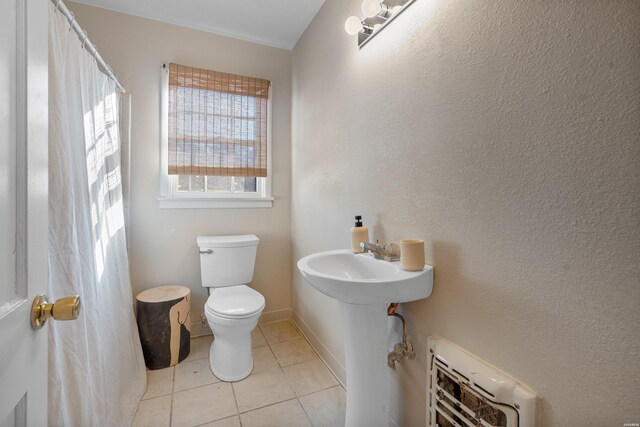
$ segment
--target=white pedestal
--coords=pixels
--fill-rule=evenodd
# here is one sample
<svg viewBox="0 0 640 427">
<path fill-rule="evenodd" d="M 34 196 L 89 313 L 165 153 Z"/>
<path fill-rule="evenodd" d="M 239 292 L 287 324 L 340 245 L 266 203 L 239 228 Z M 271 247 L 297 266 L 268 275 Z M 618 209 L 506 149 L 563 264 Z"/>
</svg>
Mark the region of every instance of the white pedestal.
<svg viewBox="0 0 640 427">
<path fill-rule="evenodd" d="M 387 355 L 387 324 L 386 303 L 363 305 L 350 304 L 341 302 L 345 327 L 345 345 L 347 384 L 346 427 L 389 427 L 389 403 Z"/>
</svg>

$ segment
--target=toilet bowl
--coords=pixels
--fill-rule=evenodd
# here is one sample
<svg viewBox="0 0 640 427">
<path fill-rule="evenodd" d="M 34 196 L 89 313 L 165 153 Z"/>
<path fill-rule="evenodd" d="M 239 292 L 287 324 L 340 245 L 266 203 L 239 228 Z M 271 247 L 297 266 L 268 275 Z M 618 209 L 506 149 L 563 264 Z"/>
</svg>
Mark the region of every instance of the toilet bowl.
<svg viewBox="0 0 640 427">
<path fill-rule="evenodd" d="M 213 332 L 214 338 L 209 355 L 210 368 L 216 377 L 224 381 L 238 381 L 248 376 L 253 368 L 251 341 L 251 332 L 257 324 L 265 303 L 264 297 L 258 292 L 246 285 L 252 281 L 257 246 L 259 239 L 253 235 L 245 236 L 200 236 L 197 240 L 200 252 L 202 283 L 209 291 L 209 296 L 205 304 L 204 310 L 209 326 Z"/>
</svg>

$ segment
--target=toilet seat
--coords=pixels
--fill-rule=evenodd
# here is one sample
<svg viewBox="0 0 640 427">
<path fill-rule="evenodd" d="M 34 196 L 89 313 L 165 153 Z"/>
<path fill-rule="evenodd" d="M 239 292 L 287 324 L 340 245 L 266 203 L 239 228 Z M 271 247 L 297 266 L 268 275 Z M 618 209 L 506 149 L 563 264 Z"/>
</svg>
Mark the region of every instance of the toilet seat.
<svg viewBox="0 0 640 427">
<path fill-rule="evenodd" d="M 212 289 L 211 293 L 205 304 L 205 312 L 222 318 L 233 319 L 241 319 L 251 317 L 259 313 L 264 309 L 265 303 L 264 295 L 245 285 L 225 287 Z"/>
</svg>

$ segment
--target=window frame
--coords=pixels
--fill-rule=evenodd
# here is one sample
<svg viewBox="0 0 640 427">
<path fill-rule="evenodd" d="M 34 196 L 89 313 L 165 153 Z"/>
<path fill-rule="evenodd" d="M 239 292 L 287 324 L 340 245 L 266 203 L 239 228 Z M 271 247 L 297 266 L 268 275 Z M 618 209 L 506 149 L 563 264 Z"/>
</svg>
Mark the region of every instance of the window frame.
<svg viewBox="0 0 640 427">
<path fill-rule="evenodd" d="M 271 208 L 273 204 L 272 189 L 272 177 L 273 173 L 272 162 L 272 84 L 269 88 L 269 95 L 267 105 L 267 177 L 256 177 L 256 193 L 210 192 L 177 192 L 178 175 L 168 175 L 168 73 L 168 62 L 161 65 L 160 119 L 160 159 L 159 182 L 159 195 L 157 199 L 161 209 L 192 208 Z"/>
</svg>

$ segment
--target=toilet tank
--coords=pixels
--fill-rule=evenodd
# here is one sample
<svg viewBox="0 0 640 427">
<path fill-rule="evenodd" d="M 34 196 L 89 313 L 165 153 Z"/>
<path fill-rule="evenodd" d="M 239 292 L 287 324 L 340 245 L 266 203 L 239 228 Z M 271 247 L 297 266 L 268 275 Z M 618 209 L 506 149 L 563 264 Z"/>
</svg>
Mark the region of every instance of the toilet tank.
<svg viewBox="0 0 640 427">
<path fill-rule="evenodd" d="M 223 287 L 247 284 L 252 281 L 258 242 L 259 238 L 254 235 L 235 235 L 233 236 L 197 236 L 197 243 L 199 247 L 200 257 L 201 277 L 203 287 Z"/>
</svg>

